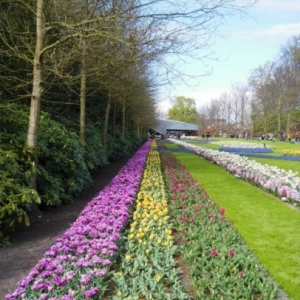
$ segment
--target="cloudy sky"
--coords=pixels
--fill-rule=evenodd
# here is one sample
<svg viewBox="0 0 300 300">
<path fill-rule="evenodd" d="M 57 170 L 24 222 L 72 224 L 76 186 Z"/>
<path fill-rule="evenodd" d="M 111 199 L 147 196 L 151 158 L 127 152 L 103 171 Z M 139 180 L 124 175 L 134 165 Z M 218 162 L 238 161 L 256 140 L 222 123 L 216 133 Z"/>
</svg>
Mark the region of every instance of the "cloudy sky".
<svg viewBox="0 0 300 300">
<path fill-rule="evenodd" d="M 282 46 L 285 46 L 287 42 L 292 36 L 300 34 L 300 0 L 258 0 L 256 4 L 247 11 L 248 16 L 239 16 L 229 18 L 219 29 L 220 37 L 217 38 L 212 48 L 219 60 L 215 61 L 209 61 L 208 64 L 214 70 L 211 75 L 202 77 L 199 85 L 195 87 L 190 87 L 185 84 L 177 84 L 173 88 L 163 87 L 166 89 L 161 94 L 158 106 L 159 111 L 166 112 L 170 105 L 170 100 L 178 96 L 190 97 L 196 100 L 197 109 L 209 102 L 211 98 L 217 98 L 224 92 L 230 92 L 232 84 L 236 83 L 247 84 L 250 71 L 267 62 L 276 59 Z M 184 66 L 185 72 L 190 74 L 197 73 L 201 68 L 205 72 L 203 65 L 194 62 L 191 64 Z"/>
</svg>

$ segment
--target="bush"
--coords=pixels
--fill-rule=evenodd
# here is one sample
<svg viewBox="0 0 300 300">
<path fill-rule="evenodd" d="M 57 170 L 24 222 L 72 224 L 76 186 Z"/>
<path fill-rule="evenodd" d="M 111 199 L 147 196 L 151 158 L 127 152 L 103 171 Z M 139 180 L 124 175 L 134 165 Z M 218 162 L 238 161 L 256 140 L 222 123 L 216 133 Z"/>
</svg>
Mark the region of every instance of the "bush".
<svg viewBox="0 0 300 300">
<path fill-rule="evenodd" d="M 8 232 L 13 231 L 18 223 L 24 223 L 29 226 L 29 218 L 27 212 L 32 202 L 40 203 L 40 199 L 36 191 L 29 187 L 27 182 L 33 170 L 31 162 L 29 158 L 30 154 L 24 146 L 22 159 L 16 152 L 3 150 L 0 149 L 0 229 L 0 247 L 8 246 L 9 242 L 6 236 Z M 21 164 L 20 160 L 24 160 Z"/>
<path fill-rule="evenodd" d="M 73 132 L 67 130 L 64 126 L 57 122 L 52 120 L 47 115 L 41 116 L 40 133 L 38 137 L 38 156 L 39 160 L 38 171 L 38 191 L 41 196 L 43 206 L 58 206 L 62 203 L 67 203 L 72 201 L 73 196 L 77 195 L 85 189 L 92 181 L 89 170 L 85 162 L 83 153 L 78 136 Z"/>
<path fill-rule="evenodd" d="M 105 154 L 102 142 L 102 136 L 99 128 L 89 127 L 86 131 L 86 143 L 85 160 L 89 170 L 94 170 L 108 163 L 108 160 L 106 155 Z"/>
<path fill-rule="evenodd" d="M 33 202 L 39 203 L 42 208 L 49 206 L 57 206 L 64 202 L 70 202 L 73 196 L 78 194 L 91 183 L 91 176 L 88 168 L 84 160 L 84 156 L 80 144 L 78 136 L 73 132 L 69 131 L 62 125 L 50 119 L 47 114 L 42 114 L 41 121 L 40 132 L 38 138 L 38 153 L 39 163 L 37 169 L 33 161 L 33 153 L 25 146 L 29 111 L 27 107 L 14 104 L 0 110 L 0 224 L 1 228 L 0 237 L 0 246 L 8 245 L 8 241 L 5 235 L 10 231 L 14 230 L 17 223 L 24 223 L 29 225 L 29 218 L 27 213 L 30 207 Z M 33 171 L 37 173 L 37 192 L 29 187 L 29 181 Z"/>
<path fill-rule="evenodd" d="M 136 135 L 134 132 L 128 133 L 126 133 L 124 138 L 121 134 L 121 130 L 122 129 L 118 128 L 115 134 L 115 138 L 114 138 L 110 135 L 108 135 L 107 150 L 107 154 L 109 161 L 115 161 L 122 158 L 126 157 L 130 154 L 132 150 L 137 148 L 140 145 L 147 139 L 146 134 L 144 137 Z"/>
</svg>

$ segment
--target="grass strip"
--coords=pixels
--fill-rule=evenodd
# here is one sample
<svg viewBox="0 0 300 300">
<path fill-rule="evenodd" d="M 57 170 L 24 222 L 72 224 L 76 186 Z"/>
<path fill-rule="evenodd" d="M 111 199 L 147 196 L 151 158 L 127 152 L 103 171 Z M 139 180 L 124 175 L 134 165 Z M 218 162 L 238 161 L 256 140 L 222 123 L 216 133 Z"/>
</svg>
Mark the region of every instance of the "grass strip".
<svg viewBox="0 0 300 300">
<path fill-rule="evenodd" d="M 186 167 L 193 177 L 199 181 L 201 187 L 205 189 L 212 197 L 219 207 L 225 207 L 226 211 L 225 216 L 233 222 L 235 227 L 242 235 L 247 244 L 255 253 L 263 265 L 269 270 L 270 274 L 281 286 L 291 299 L 295 300 L 300 299 L 299 291 L 300 283 L 300 257 L 299 253 L 300 245 L 300 212 L 281 202 L 276 198 L 236 178 L 217 166 L 191 153 L 175 153 L 175 155 Z"/>
</svg>

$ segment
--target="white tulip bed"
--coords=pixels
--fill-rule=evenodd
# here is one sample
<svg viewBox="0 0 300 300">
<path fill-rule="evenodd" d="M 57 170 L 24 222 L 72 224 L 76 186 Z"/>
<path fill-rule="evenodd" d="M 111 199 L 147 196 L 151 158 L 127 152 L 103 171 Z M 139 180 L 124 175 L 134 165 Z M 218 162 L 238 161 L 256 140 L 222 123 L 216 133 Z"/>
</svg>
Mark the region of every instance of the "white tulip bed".
<svg viewBox="0 0 300 300">
<path fill-rule="evenodd" d="M 232 174 L 252 184 L 260 187 L 281 198 L 280 200 L 292 202 L 296 206 L 300 206 L 300 178 L 297 172 L 287 171 L 274 166 L 270 166 L 266 164 L 263 165 L 248 158 L 237 154 L 208 149 L 207 148 L 192 144 L 180 140 L 169 138 L 168 140 L 181 147 L 191 150 L 200 156 L 220 166 Z"/>
</svg>

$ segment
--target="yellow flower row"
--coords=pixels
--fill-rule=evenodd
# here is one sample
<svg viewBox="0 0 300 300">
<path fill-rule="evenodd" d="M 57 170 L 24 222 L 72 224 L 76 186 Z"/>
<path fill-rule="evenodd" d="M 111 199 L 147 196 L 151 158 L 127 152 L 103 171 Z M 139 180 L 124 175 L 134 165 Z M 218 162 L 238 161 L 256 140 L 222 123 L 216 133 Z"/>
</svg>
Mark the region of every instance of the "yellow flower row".
<svg viewBox="0 0 300 300">
<path fill-rule="evenodd" d="M 298 150 L 291 150 L 287 149 L 289 150 L 283 150 L 283 154 L 287 156 L 300 156 L 300 151 Z"/>
<path fill-rule="evenodd" d="M 137 203 L 136 210 L 133 215 L 133 221 L 130 227 L 130 233 L 128 237 L 131 241 L 135 239 L 140 243 L 142 243 L 142 239 L 145 238 L 144 245 L 147 245 L 147 243 L 155 240 L 157 244 L 162 244 L 163 240 L 165 246 L 172 246 L 172 230 L 168 228 L 167 229 L 169 216 L 168 205 L 165 199 L 165 194 L 164 183 L 160 167 L 160 161 L 159 154 L 154 151 L 150 151 L 147 161 L 147 167 L 145 171 L 140 190 L 137 196 Z M 146 252 L 150 253 L 148 248 Z"/>
</svg>

